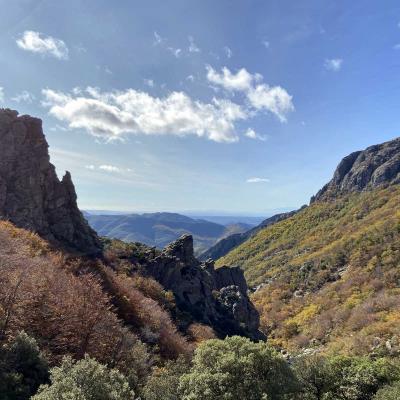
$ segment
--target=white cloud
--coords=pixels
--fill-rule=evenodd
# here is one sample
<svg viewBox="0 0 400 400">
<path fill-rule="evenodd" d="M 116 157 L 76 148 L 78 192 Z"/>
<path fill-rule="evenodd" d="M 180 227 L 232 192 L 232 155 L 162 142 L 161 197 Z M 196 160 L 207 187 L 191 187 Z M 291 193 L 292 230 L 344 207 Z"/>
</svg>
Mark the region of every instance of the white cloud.
<svg viewBox="0 0 400 400">
<path fill-rule="evenodd" d="M 271 87 L 264 83 L 256 84 L 264 79 L 261 74 L 250 74 L 245 68 L 240 69 L 236 74 L 231 72 L 227 67 L 223 67 L 221 73 L 217 72 L 211 67 L 207 65 L 207 79 L 212 83 L 221 86 L 226 90 L 243 92 L 246 96 L 250 106 L 257 110 L 266 110 L 276 115 L 282 122 L 286 121 L 286 116 L 289 112 L 294 110 L 292 98 L 285 89 L 279 86 Z"/>
<path fill-rule="evenodd" d="M 200 48 L 196 45 L 192 36 L 189 36 L 188 38 L 189 42 L 189 46 L 188 51 L 191 53 L 196 53 L 201 52 Z"/>
<path fill-rule="evenodd" d="M 223 49 L 227 58 L 231 58 L 233 55 L 233 53 L 231 49 L 227 46 L 225 46 L 224 49 Z"/>
<path fill-rule="evenodd" d="M 189 82 L 194 82 L 195 79 L 193 75 L 188 75 L 190 76 L 187 76 L 186 80 L 191 81 Z"/>
<path fill-rule="evenodd" d="M 182 52 L 183 51 L 179 48 L 169 47 L 167 47 L 167 51 L 168 50 L 177 58 L 179 58 Z"/>
<path fill-rule="evenodd" d="M 35 96 L 31 93 L 25 90 L 23 91 L 12 98 L 12 100 L 18 103 L 24 102 L 27 103 L 31 103 L 35 100 Z"/>
<path fill-rule="evenodd" d="M 143 134 L 147 135 L 166 134 L 181 136 L 194 135 L 218 142 L 234 142 L 238 140 L 238 136 L 235 130 L 235 122 L 246 119 L 250 116 L 241 106 L 226 99 L 213 99 L 209 104 L 191 99 L 187 94 L 180 92 L 173 92 L 162 98 L 152 96 L 145 92 L 129 89 L 123 91 L 101 92 L 97 89 L 89 87 L 82 94 L 66 93 L 46 89 L 42 91 L 44 98 L 43 105 L 49 107 L 50 114 L 62 121 L 68 123 L 70 128 L 77 128 L 84 129 L 92 135 L 106 140 L 121 139 L 127 134 Z"/>
<path fill-rule="evenodd" d="M 267 140 L 267 136 L 258 134 L 252 129 L 250 128 L 249 127 L 245 133 L 245 136 L 248 138 L 256 140 L 266 141 Z"/>
<path fill-rule="evenodd" d="M 39 33 L 34 31 L 25 31 L 22 35 L 16 42 L 18 46 L 22 49 L 36 53 L 45 54 L 51 55 L 59 59 L 68 59 L 68 48 L 65 43 L 61 40 L 50 36 L 44 36 Z"/>
<path fill-rule="evenodd" d="M 248 183 L 266 183 L 271 181 L 267 178 L 253 177 L 254 178 L 250 178 L 245 181 Z"/>
<path fill-rule="evenodd" d="M 252 75 L 244 68 L 239 69 L 236 74 L 231 72 L 227 67 L 222 67 L 222 73 L 219 73 L 212 68 L 211 66 L 207 66 L 207 79 L 212 83 L 223 87 L 224 89 L 234 91 L 245 91 L 250 89 L 252 85 L 254 80 L 260 80 L 261 76 L 258 74 Z"/>
<path fill-rule="evenodd" d="M 121 172 L 121 169 L 115 166 L 111 165 L 101 165 L 98 167 L 101 171 L 102 170 L 109 172 Z"/>
<path fill-rule="evenodd" d="M 85 168 L 91 170 L 95 170 L 96 167 L 93 165 L 86 165 Z"/>
<path fill-rule="evenodd" d="M 4 102 L 5 95 L 4 94 L 4 88 L 2 87 L 0 87 L 0 102 Z"/>
<path fill-rule="evenodd" d="M 144 79 L 144 83 L 148 86 L 153 88 L 155 85 L 154 80 L 150 79 Z"/>
<path fill-rule="evenodd" d="M 154 40 L 153 44 L 156 45 L 158 45 L 165 41 L 165 39 L 160 36 L 155 30 L 153 34 L 154 36 Z"/>
<path fill-rule="evenodd" d="M 342 67 L 343 61 L 343 59 L 335 58 L 337 59 L 326 59 L 324 63 L 325 68 L 328 70 L 335 71 L 335 72 L 339 71 Z"/>
<path fill-rule="evenodd" d="M 266 110 L 276 115 L 281 122 L 286 122 L 286 116 L 289 112 L 295 110 L 292 101 L 292 96 L 283 88 L 279 86 L 271 87 L 265 84 L 258 85 L 247 93 L 248 100 L 249 100 L 252 106 L 258 110 Z"/>
</svg>

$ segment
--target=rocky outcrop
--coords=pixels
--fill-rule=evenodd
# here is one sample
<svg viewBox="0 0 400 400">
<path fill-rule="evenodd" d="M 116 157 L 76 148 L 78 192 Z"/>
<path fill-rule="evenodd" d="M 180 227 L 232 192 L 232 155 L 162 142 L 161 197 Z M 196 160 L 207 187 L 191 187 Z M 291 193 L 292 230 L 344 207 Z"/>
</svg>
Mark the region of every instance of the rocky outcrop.
<svg viewBox="0 0 400 400">
<path fill-rule="evenodd" d="M 352 153 L 343 159 L 338 166 L 331 181 L 327 184 L 311 199 L 311 203 L 317 201 L 333 199 L 338 196 L 349 193 L 375 189 L 376 188 L 400 183 L 400 138 L 370 147 L 364 150 Z"/>
<path fill-rule="evenodd" d="M 247 292 L 247 284 L 241 269 L 225 267 L 215 269 L 212 259 L 202 263 L 194 257 L 193 248 L 193 238 L 189 235 L 185 235 L 165 248 L 162 252 L 149 261 L 145 267 L 148 273 L 158 281 L 164 288 L 173 292 L 179 309 L 190 314 L 194 320 L 212 326 L 218 335 L 222 337 L 229 335 L 243 335 L 256 340 L 265 338 L 259 330 L 259 315 L 249 298 Z"/>
<path fill-rule="evenodd" d="M 75 253 L 92 255 L 100 252 L 100 244 L 96 234 L 89 226 L 77 206 L 77 198 L 71 176 L 68 171 L 60 182 L 56 174 L 55 167 L 50 163 L 47 143 L 42 130 L 42 120 L 25 115 L 20 117 L 16 111 L 6 109 L 0 109 L 0 218 L 9 220 L 19 227 L 34 231 L 54 245 Z"/>
<path fill-rule="evenodd" d="M 260 231 L 262 229 L 273 224 L 283 220 L 289 218 L 294 215 L 304 207 L 304 206 L 298 210 L 293 211 L 284 213 L 277 214 L 264 220 L 260 224 L 253 228 L 243 233 L 232 234 L 225 238 L 218 241 L 215 245 L 211 247 L 199 256 L 199 260 L 205 260 L 209 258 L 216 260 L 226 255 L 232 250 L 240 245 Z"/>
</svg>

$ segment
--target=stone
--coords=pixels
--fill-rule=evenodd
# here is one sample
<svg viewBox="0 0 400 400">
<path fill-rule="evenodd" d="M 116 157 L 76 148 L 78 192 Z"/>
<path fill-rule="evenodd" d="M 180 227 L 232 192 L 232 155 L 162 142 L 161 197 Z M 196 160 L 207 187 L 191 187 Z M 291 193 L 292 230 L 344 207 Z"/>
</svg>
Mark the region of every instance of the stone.
<svg viewBox="0 0 400 400">
<path fill-rule="evenodd" d="M 41 120 L 25 115 L 19 116 L 17 111 L 6 109 L 0 109 L 0 218 L 8 220 L 17 226 L 37 233 L 52 244 L 74 254 L 96 255 L 101 253 L 101 246 L 97 235 L 89 226 L 77 206 L 77 197 L 70 173 L 66 173 L 60 182 L 58 178 L 54 167 L 50 162 L 47 142 L 43 133 Z"/>
<path fill-rule="evenodd" d="M 246 336 L 254 340 L 260 340 L 266 338 L 259 330 L 259 314 L 249 299 L 247 284 L 242 270 L 237 267 L 224 267 L 215 269 L 213 260 L 201 262 L 194 257 L 193 248 L 193 238 L 189 235 L 184 235 L 176 241 L 167 246 L 159 255 L 147 261 L 143 269 L 166 289 L 173 292 L 179 309 L 190 314 L 195 321 L 212 326 L 219 337 L 238 335 Z"/>
<path fill-rule="evenodd" d="M 345 157 L 339 164 L 331 181 L 322 188 L 316 195 L 311 198 L 311 203 L 325 200 L 334 199 L 339 196 L 353 192 L 359 192 L 400 183 L 400 137 L 390 141 L 369 147 L 362 151 L 357 151 Z"/>
</svg>

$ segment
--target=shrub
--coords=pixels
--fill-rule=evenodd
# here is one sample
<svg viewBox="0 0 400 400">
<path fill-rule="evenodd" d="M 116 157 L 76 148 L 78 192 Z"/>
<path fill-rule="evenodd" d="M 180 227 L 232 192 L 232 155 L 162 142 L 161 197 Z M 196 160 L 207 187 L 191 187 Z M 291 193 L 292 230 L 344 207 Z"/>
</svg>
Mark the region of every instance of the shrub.
<svg viewBox="0 0 400 400">
<path fill-rule="evenodd" d="M 115 369 L 110 369 L 87 356 L 79 361 L 75 362 L 69 357 L 64 358 L 60 367 L 56 367 L 51 370 L 51 385 L 44 385 L 39 388 L 39 393 L 32 397 L 32 400 L 57 400 L 61 399 L 88 400 L 133 400 L 134 394 L 130 388 L 127 380 L 120 372 Z"/>
<path fill-rule="evenodd" d="M 232 400 L 237 399 L 258 400 L 267 398 L 271 400 L 283 399 L 287 395 L 295 392 L 297 385 L 295 377 L 285 360 L 263 342 L 254 343 L 247 339 L 235 336 L 222 340 L 215 339 L 204 342 L 196 349 L 192 368 L 189 373 L 183 375 L 180 381 L 180 386 L 183 400 Z"/>
</svg>

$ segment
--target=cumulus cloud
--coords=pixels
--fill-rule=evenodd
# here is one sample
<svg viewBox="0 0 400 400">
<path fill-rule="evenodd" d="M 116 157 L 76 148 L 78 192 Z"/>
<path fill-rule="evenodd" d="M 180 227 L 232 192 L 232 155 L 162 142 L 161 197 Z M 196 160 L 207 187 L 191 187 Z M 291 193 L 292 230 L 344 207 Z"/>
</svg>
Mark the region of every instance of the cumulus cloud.
<svg viewBox="0 0 400 400">
<path fill-rule="evenodd" d="M 250 128 L 249 127 L 245 133 L 245 136 L 248 138 L 256 140 L 266 141 L 267 140 L 267 136 L 256 133 L 253 129 Z"/>
<path fill-rule="evenodd" d="M 275 86 L 271 87 L 264 83 L 260 83 L 263 79 L 262 75 L 249 73 L 245 68 L 239 69 L 236 73 L 232 73 L 227 67 L 223 67 L 221 72 L 217 72 L 211 67 L 207 65 L 207 78 L 212 84 L 220 86 L 229 91 L 236 91 L 244 93 L 251 107 L 257 110 L 268 111 L 276 115 L 282 122 L 286 121 L 286 116 L 289 112 L 295 110 L 292 101 L 292 96 L 283 88 L 279 86 Z"/>
<path fill-rule="evenodd" d="M 153 34 L 154 36 L 154 40 L 153 44 L 156 45 L 158 45 L 165 41 L 165 39 L 160 36 L 155 30 Z"/>
<path fill-rule="evenodd" d="M 266 183 L 271 181 L 267 178 L 253 177 L 254 178 L 250 178 L 245 181 L 248 183 Z"/>
<path fill-rule="evenodd" d="M 124 91 L 102 92 L 95 88 L 88 87 L 84 92 L 67 93 L 46 89 L 42 91 L 44 98 L 43 105 L 49 107 L 49 113 L 58 119 L 67 123 L 70 128 L 80 128 L 95 136 L 106 140 L 121 139 L 127 134 L 135 134 L 158 135 L 167 134 L 181 136 L 195 135 L 219 142 L 234 142 L 238 140 L 238 136 L 235 130 L 235 122 L 249 118 L 246 110 L 237 104 L 225 99 L 213 99 L 209 104 L 191 99 L 187 94 L 180 92 L 173 92 L 162 98 L 152 96 L 145 92 L 129 89 Z"/>
<path fill-rule="evenodd" d="M 324 63 L 325 68 L 328 70 L 336 72 L 340 70 L 342 68 L 343 60 L 344 59 L 336 58 L 334 59 L 326 59 Z"/>
<path fill-rule="evenodd" d="M 102 170 L 109 172 L 121 172 L 121 169 L 115 166 L 111 165 L 101 165 L 98 167 L 101 171 Z"/>
<path fill-rule="evenodd" d="M 188 37 L 189 42 L 189 46 L 188 51 L 191 53 L 199 53 L 201 51 L 199 47 L 195 44 L 194 40 L 195 39 L 191 36 Z"/>
<path fill-rule="evenodd" d="M 59 59 L 68 59 L 68 48 L 64 41 L 50 36 L 45 36 L 38 32 L 32 31 L 25 31 L 22 35 L 16 42 L 19 47 L 24 50 L 36 53 L 45 54 L 53 56 Z"/>
<path fill-rule="evenodd" d="M 254 80 L 259 81 L 262 77 L 258 74 L 252 75 L 244 68 L 242 68 L 235 73 L 232 73 L 227 67 L 223 67 L 221 74 L 208 65 L 206 68 L 207 70 L 207 77 L 208 81 L 214 84 L 222 87 L 227 90 L 232 91 L 244 91 L 249 90 L 252 86 Z"/>
<path fill-rule="evenodd" d="M 23 102 L 27 103 L 31 103 L 35 100 L 35 96 L 31 93 L 25 90 L 23 91 L 12 98 L 12 100 L 18 103 L 22 103 Z"/>
<path fill-rule="evenodd" d="M 0 87 L 0 102 L 4 102 L 4 97 L 5 99 L 4 92 L 4 88 L 2 87 Z"/>
</svg>

